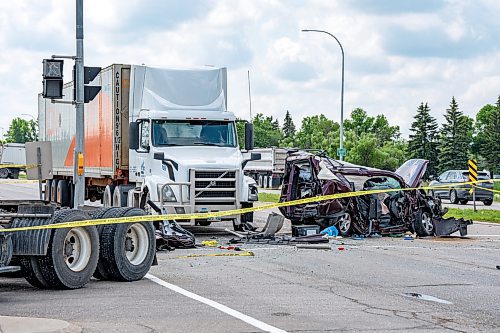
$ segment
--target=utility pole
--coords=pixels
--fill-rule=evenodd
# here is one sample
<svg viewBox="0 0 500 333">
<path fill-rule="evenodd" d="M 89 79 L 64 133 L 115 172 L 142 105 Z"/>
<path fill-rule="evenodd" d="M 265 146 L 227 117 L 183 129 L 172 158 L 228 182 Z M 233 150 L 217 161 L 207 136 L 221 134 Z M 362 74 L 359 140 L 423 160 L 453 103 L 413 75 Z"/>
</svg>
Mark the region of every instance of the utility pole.
<svg viewBox="0 0 500 333">
<path fill-rule="evenodd" d="M 75 112 L 76 124 L 75 140 L 74 161 L 73 165 L 74 167 L 74 207 L 77 208 L 84 205 L 85 193 L 84 155 L 84 77 L 84 49 L 83 40 L 84 36 L 83 31 L 83 0 L 76 0 L 76 48 L 75 71 L 74 83 L 76 86 Z"/>
</svg>

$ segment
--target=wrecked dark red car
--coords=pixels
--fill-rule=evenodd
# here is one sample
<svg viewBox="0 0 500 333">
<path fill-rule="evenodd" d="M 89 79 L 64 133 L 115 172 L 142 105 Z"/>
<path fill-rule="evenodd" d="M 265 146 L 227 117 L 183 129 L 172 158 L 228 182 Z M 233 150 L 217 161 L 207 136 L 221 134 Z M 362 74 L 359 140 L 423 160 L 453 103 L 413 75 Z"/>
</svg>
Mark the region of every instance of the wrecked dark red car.
<svg viewBox="0 0 500 333">
<path fill-rule="evenodd" d="M 457 231 L 464 237 L 467 233 L 467 227 L 472 221 L 457 220 L 453 218 L 443 219 L 442 217 L 445 212 L 442 208 L 440 199 L 429 196 L 422 190 L 400 190 L 407 188 L 415 188 L 420 186 L 422 177 L 426 170 L 428 161 L 421 159 L 410 159 L 394 172 L 356 165 L 330 158 L 323 154 L 313 154 L 305 152 L 292 152 L 287 158 L 280 202 L 331 194 L 367 190 L 394 190 L 386 193 L 370 194 L 347 198 L 342 198 L 280 208 L 283 215 L 290 220 L 293 225 L 306 224 L 316 224 L 324 228 L 335 225 L 341 235 L 360 234 L 367 236 L 376 234 L 385 235 L 411 231 L 420 236 L 447 235 Z"/>
</svg>

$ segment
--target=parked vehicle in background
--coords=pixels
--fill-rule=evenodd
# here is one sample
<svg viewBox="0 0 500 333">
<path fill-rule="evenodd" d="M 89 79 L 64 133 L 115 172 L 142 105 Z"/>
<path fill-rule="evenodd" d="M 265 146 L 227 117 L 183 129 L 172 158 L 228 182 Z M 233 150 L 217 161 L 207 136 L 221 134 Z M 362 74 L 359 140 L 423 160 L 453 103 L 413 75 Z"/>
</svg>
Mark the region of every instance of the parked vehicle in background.
<svg viewBox="0 0 500 333">
<path fill-rule="evenodd" d="M 428 161 L 420 159 L 410 159 L 394 172 L 356 165 L 332 159 L 322 154 L 318 155 L 302 152 L 292 153 L 287 159 L 280 201 L 282 202 L 318 196 L 367 190 L 393 190 L 388 192 L 321 201 L 280 208 L 283 215 L 290 220 L 293 225 L 302 224 L 317 224 L 324 228 L 333 225 L 337 226 L 341 235 L 346 236 L 352 233 L 367 235 L 401 233 L 409 230 L 414 231 L 420 236 L 424 236 L 449 234 L 459 230 L 462 235 L 467 234 L 467 225 L 472 222 L 452 219 L 442 219 L 443 212 L 440 199 L 427 196 L 423 190 L 403 190 L 420 186 L 422 177 L 426 170 Z"/>
<path fill-rule="evenodd" d="M 469 174 L 468 170 L 448 170 L 441 174 L 438 178 L 431 181 L 429 186 L 443 186 L 443 188 L 436 188 L 429 191 L 429 195 L 439 198 L 449 199 L 450 203 L 455 204 L 459 203 L 465 205 L 468 201 L 473 200 L 473 195 L 470 191 L 472 187 L 468 184 L 461 184 L 469 181 Z M 493 196 L 494 192 L 492 191 L 494 186 L 493 182 L 480 182 L 475 189 L 475 197 L 477 201 L 482 201 L 487 206 L 491 205 L 493 201 Z M 490 178 L 488 172 L 478 172 L 478 180 L 489 180 Z"/>
<path fill-rule="evenodd" d="M 25 145 L 21 143 L 7 143 L 2 146 L 0 160 L 0 178 L 4 179 L 9 178 L 17 179 L 19 176 L 19 172 L 25 170 L 26 158 L 25 149 Z M 7 167 L 2 167 L 2 165 L 10 165 Z"/>
<path fill-rule="evenodd" d="M 245 174 L 246 174 L 254 179 L 260 187 L 267 188 L 278 189 L 282 184 L 285 166 L 285 162 L 287 155 L 287 150 L 283 148 L 273 147 L 269 148 L 260 148 L 254 149 L 250 152 L 261 154 L 261 159 L 248 162 L 244 169 Z"/>
<path fill-rule="evenodd" d="M 259 155 L 241 152 L 237 141 L 235 115 L 227 110 L 227 68 L 166 69 L 135 65 L 114 64 L 101 70 L 93 82 L 101 85 L 102 89 L 95 99 L 85 106 L 85 199 L 102 200 L 104 206 L 133 207 L 148 208 L 148 199 L 160 207 L 163 213 L 200 213 L 213 211 L 232 210 L 251 207 L 258 197 L 255 181 L 242 173 L 246 162 Z M 40 140 L 52 141 L 53 179 L 47 181 L 46 199 L 57 202 L 63 206 L 71 206 L 73 189 L 73 153 L 75 145 L 75 113 L 71 104 L 53 104 L 39 95 L 39 114 Z M 235 229 L 241 229 L 244 223 L 253 221 L 253 213 L 245 213 L 217 219 L 192 219 L 186 222 L 205 225 L 222 220 L 233 221 Z M 253 149 L 253 130 L 250 124 L 246 124 L 245 149 Z M 70 100 L 73 88 L 73 82 L 64 85 L 64 99 Z"/>
</svg>

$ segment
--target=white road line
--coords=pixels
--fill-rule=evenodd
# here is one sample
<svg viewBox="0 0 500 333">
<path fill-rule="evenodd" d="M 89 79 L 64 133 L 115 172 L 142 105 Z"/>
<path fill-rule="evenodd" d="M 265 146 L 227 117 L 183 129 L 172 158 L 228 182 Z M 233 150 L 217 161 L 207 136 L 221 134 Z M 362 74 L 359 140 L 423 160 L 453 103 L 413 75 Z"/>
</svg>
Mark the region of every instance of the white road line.
<svg viewBox="0 0 500 333">
<path fill-rule="evenodd" d="M 423 294 L 415 293 L 403 293 L 402 296 L 415 298 L 438 303 L 450 305 L 453 304 L 452 302 L 445 300 L 432 296 Z"/>
<path fill-rule="evenodd" d="M 146 274 L 146 278 L 156 283 L 173 291 L 200 302 L 210 306 L 233 317 L 245 322 L 266 332 L 277 333 L 287 333 L 284 330 L 274 327 L 226 306 L 214 301 L 198 295 L 172 284 L 162 280 L 159 278 L 151 274 Z"/>
</svg>

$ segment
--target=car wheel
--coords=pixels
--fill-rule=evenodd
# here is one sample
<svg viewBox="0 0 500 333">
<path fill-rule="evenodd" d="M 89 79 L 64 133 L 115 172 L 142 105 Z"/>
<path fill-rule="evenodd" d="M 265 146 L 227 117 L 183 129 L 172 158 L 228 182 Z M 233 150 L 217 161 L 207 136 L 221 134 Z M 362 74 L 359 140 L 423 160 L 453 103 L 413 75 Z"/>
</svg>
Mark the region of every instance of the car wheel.
<svg viewBox="0 0 500 333">
<path fill-rule="evenodd" d="M 468 200 L 464 200 L 466 199 L 462 200 L 459 200 L 459 203 L 462 205 L 466 205 L 468 202 Z"/>
<path fill-rule="evenodd" d="M 352 221 L 350 213 L 346 212 L 343 216 L 338 223 L 339 235 L 344 236 L 342 237 L 349 236 L 350 236 L 352 232 Z"/>
<path fill-rule="evenodd" d="M 458 202 L 458 199 L 457 194 L 455 190 L 452 190 L 450 193 L 450 203 L 455 204 L 459 203 Z"/>
<path fill-rule="evenodd" d="M 414 229 L 418 236 L 422 237 L 431 236 L 434 234 L 434 226 L 432 222 L 432 218 L 430 213 L 429 211 L 420 209 L 417 213 L 414 223 Z"/>
<path fill-rule="evenodd" d="M 493 201 L 492 199 L 487 199 L 483 201 L 484 205 L 489 206 L 491 206 Z"/>
</svg>

